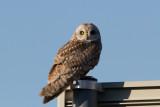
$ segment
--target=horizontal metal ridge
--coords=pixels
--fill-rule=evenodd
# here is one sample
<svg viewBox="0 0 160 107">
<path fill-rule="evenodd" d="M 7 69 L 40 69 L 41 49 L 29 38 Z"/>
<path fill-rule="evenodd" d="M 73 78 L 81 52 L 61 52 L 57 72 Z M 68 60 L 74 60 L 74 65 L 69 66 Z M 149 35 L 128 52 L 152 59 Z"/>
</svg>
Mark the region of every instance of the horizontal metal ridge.
<svg viewBox="0 0 160 107">
<path fill-rule="evenodd" d="M 100 85 L 104 88 L 135 88 L 133 87 L 138 88 L 153 87 L 158 87 L 159 89 L 160 85 L 160 80 L 155 80 L 153 81 L 133 81 L 119 82 L 100 82 L 99 85 Z"/>
</svg>

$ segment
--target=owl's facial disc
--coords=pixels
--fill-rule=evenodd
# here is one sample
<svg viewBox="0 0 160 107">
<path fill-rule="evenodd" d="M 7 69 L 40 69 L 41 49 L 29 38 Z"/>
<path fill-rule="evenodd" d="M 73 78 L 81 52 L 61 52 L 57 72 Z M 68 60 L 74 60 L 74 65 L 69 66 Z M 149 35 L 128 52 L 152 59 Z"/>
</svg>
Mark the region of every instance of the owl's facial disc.
<svg viewBox="0 0 160 107">
<path fill-rule="evenodd" d="M 75 35 L 78 40 L 89 41 L 93 41 L 99 39 L 100 39 L 100 34 L 98 29 L 95 25 L 91 24 L 81 24 L 76 30 Z"/>
</svg>

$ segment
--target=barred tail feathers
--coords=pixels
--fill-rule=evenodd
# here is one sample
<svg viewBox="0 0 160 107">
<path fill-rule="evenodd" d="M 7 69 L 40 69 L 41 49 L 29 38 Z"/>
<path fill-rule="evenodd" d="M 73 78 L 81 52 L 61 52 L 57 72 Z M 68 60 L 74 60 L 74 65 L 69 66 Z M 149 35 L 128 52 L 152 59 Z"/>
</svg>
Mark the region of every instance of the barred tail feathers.
<svg viewBox="0 0 160 107">
<path fill-rule="evenodd" d="M 50 83 L 45 86 L 40 93 L 40 96 L 44 96 L 43 104 L 44 102 L 44 104 L 49 102 L 51 100 L 58 96 L 59 94 L 65 90 L 65 88 L 70 84 L 67 84 L 67 81 L 63 81 L 62 79 L 57 79 L 59 80 Z"/>
</svg>

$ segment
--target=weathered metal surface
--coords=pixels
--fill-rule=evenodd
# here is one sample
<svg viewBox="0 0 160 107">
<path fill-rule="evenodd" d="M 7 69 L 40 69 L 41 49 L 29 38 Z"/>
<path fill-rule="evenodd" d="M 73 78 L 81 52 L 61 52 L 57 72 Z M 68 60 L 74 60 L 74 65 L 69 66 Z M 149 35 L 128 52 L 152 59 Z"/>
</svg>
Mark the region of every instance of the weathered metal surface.
<svg viewBox="0 0 160 107">
<path fill-rule="evenodd" d="M 134 82 L 113 82 L 97 83 L 97 88 L 96 93 L 97 97 L 97 106 L 100 107 L 160 107 L 160 81 L 138 81 Z M 58 97 L 58 106 L 59 107 L 73 107 L 73 103 L 72 105 L 73 99 L 73 91 L 69 89 L 68 89 Z M 59 104 L 59 103 L 63 103 L 61 104 Z M 83 82 L 85 82 L 84 80 Z"/>
</svg>

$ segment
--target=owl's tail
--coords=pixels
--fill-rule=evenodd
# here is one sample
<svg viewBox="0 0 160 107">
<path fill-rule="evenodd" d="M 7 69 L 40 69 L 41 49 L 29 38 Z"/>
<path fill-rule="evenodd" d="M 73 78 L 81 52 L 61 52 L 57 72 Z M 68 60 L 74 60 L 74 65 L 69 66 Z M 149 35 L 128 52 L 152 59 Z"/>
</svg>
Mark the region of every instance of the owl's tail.
<svg viewBox="0 0 160 107">
<path fill-rule="evenodd" d="M 44 96 L 43 104 L 44 102 L 44 104 L 49 102 L 51 100 L 58 96 L 61 92 L 63 92 L 68 85 L 69 84 L 62 83 L 62 82 L 60 79 L 59 81 L 55 81 L 48 84 L 44 87 L 40 93 L 40 96 Z"/>
</svg>

